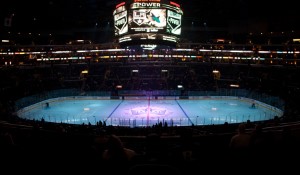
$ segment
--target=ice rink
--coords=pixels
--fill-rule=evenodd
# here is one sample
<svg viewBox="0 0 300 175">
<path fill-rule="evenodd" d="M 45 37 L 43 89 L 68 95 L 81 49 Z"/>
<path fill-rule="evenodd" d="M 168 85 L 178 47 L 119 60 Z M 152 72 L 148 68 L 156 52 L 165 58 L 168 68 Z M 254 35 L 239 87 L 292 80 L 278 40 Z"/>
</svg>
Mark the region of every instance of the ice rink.
<svg viewBox="0 0 300 175">
<path fill-rule="evenodd" d="M 258 121 L 271 119 L 275 116 L 283 116 L 283 111 L 260 102 L 242 98 L 222 98 L 202 98 L 189 100 L 171 99 L 162 100 L 160 99 L 147 99 L 123 100 L 119 99 L 115 100 L 107 99 L 74 99 L 70 98 L 64 99 L 58 99 L 50 101 L 45 101 L 22 109 L 17 112 L 17 115 L 22 118 L 39 120 L 43 119 L 48 122 L 79 124 L 85 123 L 86 124 L 90 123 L 93 125 L 100 121 L 103 122 L 105 121 L 107 125 L 136 127 L 145 126 L 151 126 L 157 123 L 161 122 L 176 126 L 203 125 L 217 124 L 246 122 L 247 120 L 254 121 Z M 252 104 L 256 104 L 253 108 Z"/>
</svg>

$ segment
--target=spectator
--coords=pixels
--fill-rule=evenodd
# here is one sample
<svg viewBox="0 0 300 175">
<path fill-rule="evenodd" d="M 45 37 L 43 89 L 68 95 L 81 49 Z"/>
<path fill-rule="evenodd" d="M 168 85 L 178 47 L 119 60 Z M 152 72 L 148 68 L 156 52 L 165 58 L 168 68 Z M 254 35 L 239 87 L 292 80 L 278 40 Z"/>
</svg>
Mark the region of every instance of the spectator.
<svg viewBox="0 0 300 175">
<path fill-rule="evenodd" d="M 242 123 L 238 127 L 238 133 L 236 135 L 232 136 L 231 140 L 230 141 L 229 147 L 235 149 L 245 149 L 249 147 L 250 141 L 251 136 L 250 135 L 246 133 L 246 125 Z"/>
<path fill-rule="evenodd" d="M 252 160 L 250 159 L 251 155 L 250 146 L 251 135 L 246 133 L 246 126 L 243 122 L 242 124 L 239 124 L 237 131 L 238 133 L 232 136 L 230 142 L 229 146 L 230 150 L 230 155 L 231 161 L 235 164 L 239 166 L 243 166 L 247 164 L 246 162 L 249 160 Z"/>
<path fill-rule="evenodd" d="M 103 160 L 105 160 L 115 162 L 127 162 L 133 159 L 133 158 L 136 154 L 136 152 L 135 151 L 124 147 L 123 143 L 121 142 L 120 138 L 115 135 L 110 135 L 112 136 L 109 136 L 107 143 L 108 148 L 105 150 L 104 151 L 102 155 Z"/>
<path fill-rule="evenodd" d="M 261 124 L 257 124 L 255 127 L 255 128 L 251 135 L 250 144 L 251 148 L 255 150 L 260 151 L 262 148 L 263 150 L 267 148 L 267 139 L 265 134 L 263 133 L 262 126 Z"/>
</svg>

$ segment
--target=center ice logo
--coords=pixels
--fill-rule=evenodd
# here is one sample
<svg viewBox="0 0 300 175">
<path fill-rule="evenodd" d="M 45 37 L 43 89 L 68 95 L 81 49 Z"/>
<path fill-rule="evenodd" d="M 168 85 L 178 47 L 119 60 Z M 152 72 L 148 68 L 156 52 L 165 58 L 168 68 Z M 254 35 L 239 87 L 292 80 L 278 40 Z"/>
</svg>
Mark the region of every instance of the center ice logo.
<svg viewBox="0 0 300 175">
<path fill-rule="evenodd" d="M 150 114 L 161 115 L 165 115 L 167 111 L 166 109 L 162 108 L 149 108 L 145 107 L 145 108 L 140 107 L 142 108 L 137 108 L 131 109 L 132 116 L 133 115 L 138 115 L 147 114 L 149 112 Z"/>
</svg>

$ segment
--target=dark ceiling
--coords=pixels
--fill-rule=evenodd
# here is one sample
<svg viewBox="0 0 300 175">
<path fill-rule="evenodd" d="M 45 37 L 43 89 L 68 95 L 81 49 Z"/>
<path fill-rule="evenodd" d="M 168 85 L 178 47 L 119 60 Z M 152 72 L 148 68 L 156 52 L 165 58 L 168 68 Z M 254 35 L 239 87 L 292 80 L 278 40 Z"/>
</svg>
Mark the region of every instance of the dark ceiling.
<svg viewBox="0 0 300 175">
<path fill-rule="evenodd" d="M 121 0 L 39 0 L 41 1 L 31 0 L 22 1 L 18 0 L 1 1 L 0 12 L 0 20 L 3 20 L 3 26 L 0 22 L 0 37 L 1 35 L 1 30 L 14 32 L 27 33 L 36 33 L 40 32 L 57 34 L 61 33 L 65 34 L 69 32 L 96 31 L 113 30 L 113 18 L 112 13 L 116 5 Z M 242 0 L 173 0 L 180 4 L 184 12 L 182 26 L 188 28 L 192 26 L 198 28 L 218 28 L 234 30 L 253 30 L 259 32 L 263 32 L 270 31 L 274 32 L 279 31 L 300 31 L 298 7 L 294 0 L 276 1 Z"/>
<path fill-rule="evenodd" d="M 97 26 L 102 26 L 107 24 L 107 22 L 112 21 L 112 11 L 119 0 L 48 0 L 46 1 L 42 0 L 38 1 L 34 0 L 21 1 L 17 0 L 11 0 L 7 1 L 1 2 L 0 11 L 0 16 L 3 20 L 13 14 L 12 26 L 16 27 L 20 30 L 43 30 L 75 28 L 89 28 Z M 299 27 L 298 23 L 300 16 L 297 11 L 298 11 L 295 1 L 288 0 L 282 1 L 266 1 L 266 2 L 255 0 L 175 0 L 174 1 L 180 3 L 184 11 L 184 20 L 185 24 L 194 22 L 194 25 L 206 25 L 214 27 L 225 27 L 233 21 L 255 21 L 259 21 L 267 23 L 271 26 L 288 30 Z"/>
</svg>

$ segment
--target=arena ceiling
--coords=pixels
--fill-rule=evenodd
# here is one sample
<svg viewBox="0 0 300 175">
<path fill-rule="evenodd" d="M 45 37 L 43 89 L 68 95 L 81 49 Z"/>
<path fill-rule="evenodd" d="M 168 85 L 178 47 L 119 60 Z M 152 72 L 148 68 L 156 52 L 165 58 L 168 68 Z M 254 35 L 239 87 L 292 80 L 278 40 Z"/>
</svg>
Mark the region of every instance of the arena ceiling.
<svg viewBox="0 0 300 175">
<path fill-rule="evenodd" d="M 77 33 L 84 31 L 104 31 L 113 28 L 113 18 L 112 13 L 116 5 L 120 0 L 44 0 L 39 1 L 31 0 L 24 1 L 14 0 L 6 0 L 1 2 L 0 11 L 0 18 L 3 22 L 3 25 L 0 25 L 0 31 L 8 31 L 24 33 L 30 33 L 43 32 L 61 34 L 66 34 L 71 31 L 78 31 Z M 194 27 L 200 29 L 205 28 L 211 30 L 215 28 L 223 28 L 237 30 L 252 30 L 265 32 L 266 31 L 285 31 L 300 30 L 298 10 L 295 1 L 290 0 L 280 1 L 270 1 L 264 2 L 257 0 L 173 0 L 180 4 L 184 12 L 183 21 L 183 27 Z"/>
</svg>

